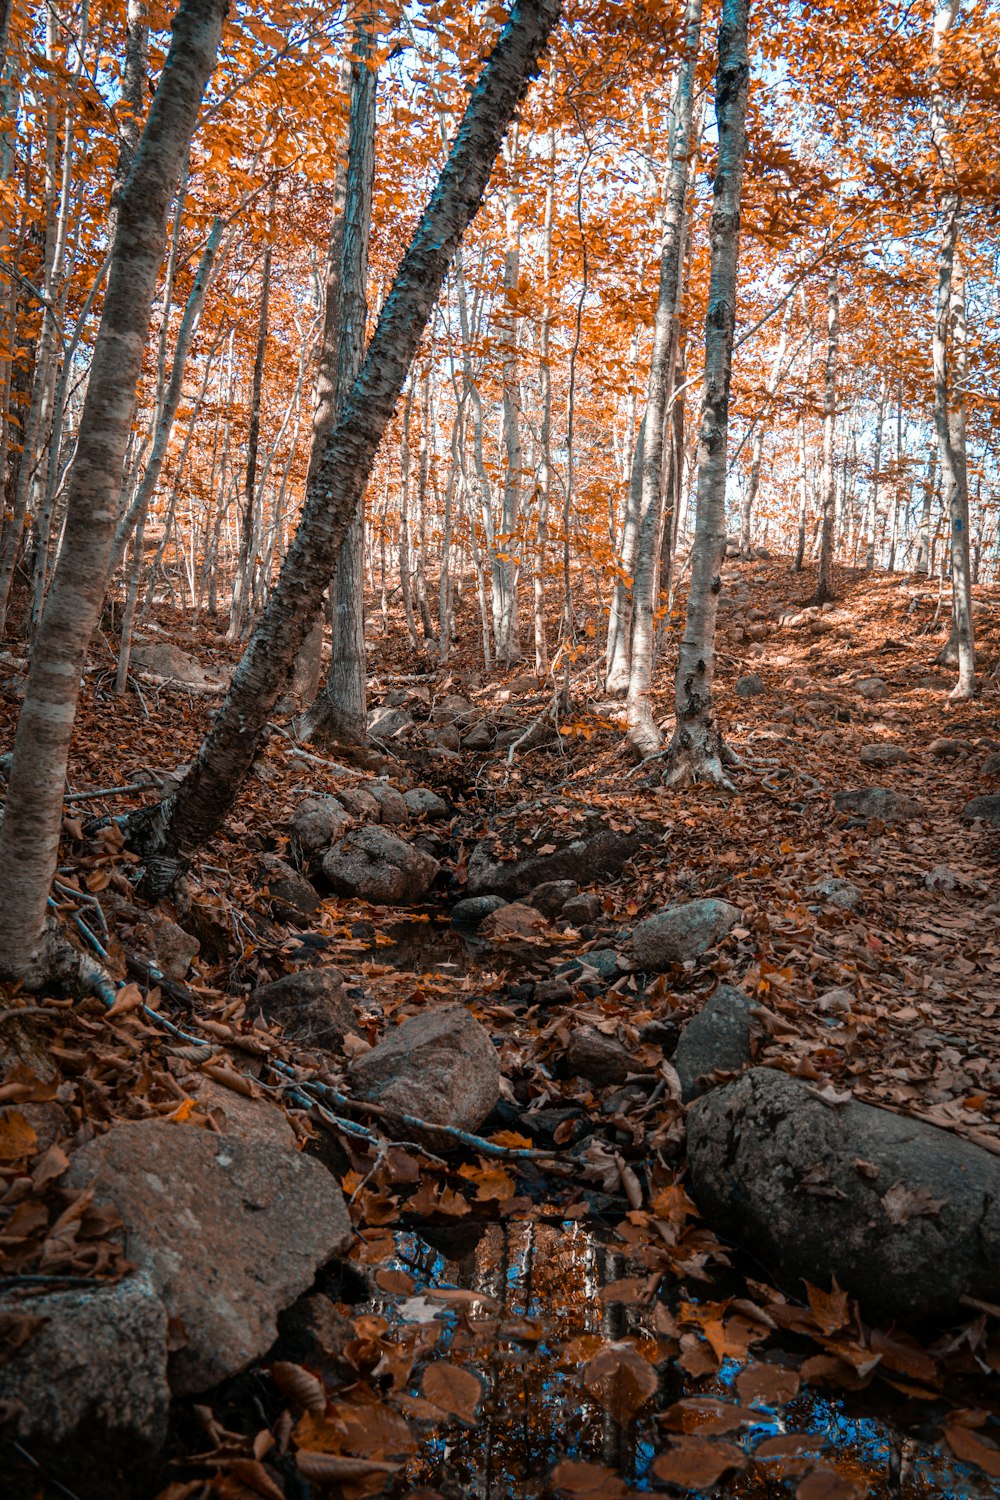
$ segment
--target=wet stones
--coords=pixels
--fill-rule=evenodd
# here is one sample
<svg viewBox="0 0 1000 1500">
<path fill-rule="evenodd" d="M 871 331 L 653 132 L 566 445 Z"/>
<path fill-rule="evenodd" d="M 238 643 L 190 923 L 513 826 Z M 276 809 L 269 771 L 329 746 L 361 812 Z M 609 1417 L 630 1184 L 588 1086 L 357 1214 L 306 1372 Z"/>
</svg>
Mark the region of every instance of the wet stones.
<svg viewBox="0 0 1000 1500">
<path fill-rule="evenodd" d="M 378 826 L 355 829 L 328 849 L 322 860 L 322 871 L 333 890 L 341 894 L 380 904 L 414 904 L 425 897 L 439 869 L 439 861 Z"/>
<path fill-rule="evenodd" d="M 551 853 L 534 855 L 507 861 L 496 859 L 482 844 L 474 850 L 468 865 L 468 895 L 498 894 L 510 898 L 526 895 L 539 885 L 564 880 L 578 883 L 597 879 L 601 875 L 614 876 L 642 845 L 644 836 L 641 832 L 624 833 L 602 826 L 586 837 L 560 843 L 560 833 L 552 833 L 539 841 L 543 848 L 550 843 L 556 846 Z"/>
<path fill-rule="evenodd" d="M 646 973 L 662 972 L 674 964 L 696 959 L 742 920 L 742 910 L 728 902 L 714 898 L 704 898 L 666 909 L 638 923 L 632 933 L 633 950 L 637 966 Z"/>
<path fill-rule="evenodd" d="M 250 1013 L 261 1012 L 266 1020 L 280 1024 L 289 1039 L 307 1046 L 314 1046 L 329 1050 L 340 1050 L 345 1035 L 357 1029 L 357 1014 L 346 994 L 343 975 L 333 966 L 286 975 L 253 991 L 249 1000 Z"/>
</svg>

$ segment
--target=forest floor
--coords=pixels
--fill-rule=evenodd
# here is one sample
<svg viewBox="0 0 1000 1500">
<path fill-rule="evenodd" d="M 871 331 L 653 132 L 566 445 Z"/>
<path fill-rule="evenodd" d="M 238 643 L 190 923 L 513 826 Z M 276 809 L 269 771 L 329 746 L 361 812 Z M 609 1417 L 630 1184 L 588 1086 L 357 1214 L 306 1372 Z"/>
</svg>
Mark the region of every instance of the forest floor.
<svg viewBox="0 0 1000 1500">
<path fill-rule="evenodd" d="M 342 1435 L 326 1449 L 359 1458 L 342 1492 L 502 1496 L 617 1496 L 665 1484 L 702 1489 L 731 1474 L 719 1493 L 847 1500 L 851 1496 L 992 1495 L 1000 1452 L 980 1435 L 1000 1414 L 987 1379 L 1000 1371 L 998 1309 L 972 1308 L 963 1325 L 922 1340 L 869 1327 L 845 1297 L 832 1315 L 828 1293 L 800 1305 L 706 1231 L 682 1189 L 683 1106 L 671 1095 L 659 1036 L 683 1023 L 722 980 L 756 1002 L 756 1061 L 955 1132 L 1000 1156 L 1000 830 L 962 819 L 969 798 L 1000 789 L 982 767 L 1000 748 L 1000 588 L 976 588 L 982 696 L 952 704 L 950 671 L 933 664 L 942 639 L 935 582 L 839 569 L 835 607 L 805 615 L 812 579 L 779 560 L 727 564 L 716 683 L 718 720 L 740 760 L 735 796 L 711 788 L 665 791 L 655 762 L 636 769 L 625 750 L 621 705 L 604 699 L 585 626 L 571 668 L 572 707 L 538 748 L 446 751 L 418 732 L 387 743 L 380 773 L 401 787 L 429 786 L 448 803 L 442 871 L 420 910 L 372 907 L 326 894 L 315 914 L 292 924 L 275 914 L 261 857 L 287 853 L 289 819 L 302 798 L 364 784 L 363 775 L 293 743 L 288 720 L 273 734 L 220 839 L 195 863 L 182 909 L 163 909 L 201 944 L 185 982 L 150 1002 L 187 1031 L 214 1040 L 213 1074 L 225 1087 L 260 1068 L 239 1041 L 252 1022 L 238 1002 L 255 986 L 299 968 L 334 963 L 361 995 L 360 1041 L 374 1044 L 389 1023 L 454 998 L 470 1007 L 500 1048 L 506 1097 L 484 1130 L 500 1146 L 547 1146 L 554 1167 L 466 1152 L 444 1164 L 338 1146 L 335 1157 L 359 1235 L 353 1258 L 366 1280 L 333 1289 L 357 1331 L 338 1405 Z M 127 856 L 111 828 L 89 834 L 86 817 L 138 806 L 143 796 L 80 796 L 169 772 L 195 752 L 217 699 L 144 683 L 117 699 L 110 639 L 96 643 L 71 757 L 62 909 L 108 918 L 107 961 L 118 979 L 142 944 L 134 915 L 117 925 L 115 898 L 132 899 Z M 579 929 L 553 923 L 473 943 L 449 925 L 473 849 L 488 840 L 502 857 L 538 853 L 595 817 L 648 836 L 621 876 L 598 883 L 602 914 Z M 64 1055 L 61 1094 L 72 1129 L 50 1149 L 63 1154 L 114 1119 L 177 1112 L 179 1091 L 154 1020 L 130 1002 L 109 1018 L 98 1005 L 10 995 L 5 1013 L 32 1008 Z M 266 1386 L 273 1442 L 255 1443 L 248 1403 L 261 1413 L 261 1376 L 250 1399 L 245 1384 L 179 1422 L 168 1496 L 306 1493 L 282 1476 L 289 1446 L 323 1447 L 280 1415 L 282 1397 Z M 470 628 L 444 670 L 420 659 L 399 631 L 376 640 L 370 706 L 390 699 L 420 720 L 444 694 L 463 694 L 490 728 L 525 730 L 554 703 L 554 687 L 524 670 L 484 674 Z M 654 910 L 696 897 L 721 897 L 742 909 L 742 920 L 715 949 L 646 983 L 629 961 L 630 928 Z M 110 1231 L 53 1264 L 49 1238 L 60 1213 L 58 1156 L 37 1177 L 38 1222 L 7 1260 L 13 1276 L 47 1266 L 77 1275 L 112 1274 L 122 1258 Z M 645 1085 L 629 1090 L 566 1076 L 563 1059 L 572 1029 L 584 1023 L 623 1043 Z M 160 608 L 151 637 L 168 639 L 214 669 L 233 660 L 221 629 Z M 433 1345 L 476 1369 L 479 1395 L 452 1388 L 450 1426 L 414 1375 Z M 834 793 L 878 785 L 917 800 L 920 816 L 895 824 L 834 811 Z M 586 967 L 553 986 L 554 971 L 603 949 L 621 950 L 616 979 L 599 985 Z M 367 1445 L 342 1437 L 345 1409 L 390 1412 Z M 18 705 L 16 676 L 0 689 L 0 751 L 9 748 Z M 268 1042 L 291 1067 L 336 1075 L 275 1031 Z M 857 888 L 850 908 L 823 899 L 813 888 L 834 877 Z M 676 1376 L 648 1409 L 647 1371 L 670 1361 Z M 657 701 L 669 735 L 672 655 L 668 648 Z M 867 764 L 860 751 L 879 744 L 907 752 L 896 764 Z M 369 1372 L 405 1363 L 398 1399 Z M 524 1120 L 529 1106 L 554 1121 L 547 1142 Z M 834 989 L 849 991 L 849 1007 L 831 1012 L 817 1002 Z M 291 1110 L 299 1139 L 317 1137 L 315 1123 Z M 735 691 L 747 673 L 761 679 L 753 697 Z M 666 1462 L 651 1433 L 676 1435 Z M 579 1148 L 569 1173 L 558 1159 L 568 1145 Z M 873 702 L 855 684 L 881 678 Z M 388 1453 L 405 1467 L 377 1469 Z"/>
</svg>

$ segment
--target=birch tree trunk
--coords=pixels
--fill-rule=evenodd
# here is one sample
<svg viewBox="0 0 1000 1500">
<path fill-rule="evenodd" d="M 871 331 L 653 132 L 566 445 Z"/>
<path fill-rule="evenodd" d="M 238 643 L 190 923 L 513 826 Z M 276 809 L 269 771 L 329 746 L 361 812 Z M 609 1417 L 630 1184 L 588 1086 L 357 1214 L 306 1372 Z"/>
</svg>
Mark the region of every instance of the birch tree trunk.
<svg viewBox="0 0 1000 1500">
<path fill-rule="evenodd" d="M 361 501 L 379 443 L 388 424 L 459 241 L 479 207 L 503 137 L 560 11 L 560 0 L 515 0 L 509 19 L 474 88 L 448 158 L 398 270 L 361 369 L 325 448 L 318 472 L 308 486 L 304 511 L 275 587 L 197 757 L 177 792 L 156 808 L 130 821 L 130 836 L 146 855 L 145 885 L 152 893 L 169 889 L 191 857 L 221 826 L 257 753 L 266 724 L 316 614 L 350 520 Z"/>
<path fill-rule="evenodd" d="M 833 559 L 837 492 L 835 452 L 840 320 L 839 297 L 839 278 L 837 269 L 834 265 L 829 272 L 827 283 L 827 352 L 825 369 L 823 419 L 823 455 L 820 546 L 815 603 L 820 604 L 833 599 Z"/>
<path fill-rule="evenodd" d="M 370 47 L 366 30 L 358 25 L 351 64 L 351 95 L 348 158 L 340 282 L 340 317 L 337 373 L 334 404 L 339 413 L 357 376 L 363 359 L 368 308 L 367 293 L 369 247 L 374 176 L 376 74 L 368 65 Z M 333 572 L 330 594 L 332 643 L 331 667 L 323 689 L 309 710 L 301 729 L 303 737 L 319 744 L 348 746 L 363 743 L 367 732 L 367 668 L 364 623 L 364 508 L 362 495 L 351 518 Z"/>
<path fill-rule="evenodd" d="M 261 418 L 262 387 L 267 345 L 271 272 L 273 245 L 269 237 L 264 249 L 262 266 L 258 326 L 251 386 L 251 400 L 246 462 L 244 473 L 244 507 L 240 538 L 240 546 L 233 586 L 227 639 L 233 641 L 240 638 L 250 617 L 253 565 L 256 548 L 257 472 Z M 274 198 L 272 192 L 271 208 L 273 221 Z"/>
<path fill-rule="evenodd" d="M 685 50 L 678 74 L 672 116 L 670 150 L 661 245 L 659 286 L 641 453 L 641 485 L 632 600 L 631 645 L 627 702 L 628 740 L 641 759 L 658 752 L 663 744 L 648 700 L 652 680 L 662 498 L 663 448 L 670 390 L 671 355 L 674 344 L 674 324 L 681 270 L 685 206 L 694 116 L 695 82 L 701 32 L 702 0 L 687 0 L 685 15 Z"/>
<path fill-rule="evenodd" d="M 669 748 L 667 784 L 686 785 L 703 779 L 732 790 L 724 769 L 726 754 L 714 717 L 712 695 L 715 659 L 715 633 L 726 539 L 725 512 L 729 398 L 735 318 L 742 182 L 746 151 L 746 116 L 749 75 L 747 32 L 749 0 L 724 0 L 719 32 L 715 104 L 719 142 L 710 231 L 711 258 L 705 339 L 705 381 L 699 448 L 696 520 L 687 611 L 676 676 L 675 730 Z"/>
<path fill-rule="evenodd" d="M 768 418 L 782 377 L 793 301 L 790 297 L 785 308 L 779 341 L 765 387 L 764 400 L 758 417 L 752 445 L 751 465 L 747 488 L 740 511 L 740 555 L 745 560 L 752 560 L 753 554 L 751 523 L 755 501 L 758 493 Z"/>
<path fill-rule="evenodd" d="M 42 985 L 60 968 L 60 949 L 46 934 L 46 902 L 57 861 L 67 759 L 86 652 L 104 599 L 135 385 L 140 375 L 156 281 L 164 250 L 168 206 L 188 150 L 205 86 L 215 63 L 226 0 L 182 0 L 173 22 L 171 44 L 132 169 L 120 199 L 118 223 L 103 314 L 97 336 L 68 487 L 66 535 L 31 656 L 24 703 L 17 730 L 4 819 L 0 833 L 0 974 Z"/>
</svg>

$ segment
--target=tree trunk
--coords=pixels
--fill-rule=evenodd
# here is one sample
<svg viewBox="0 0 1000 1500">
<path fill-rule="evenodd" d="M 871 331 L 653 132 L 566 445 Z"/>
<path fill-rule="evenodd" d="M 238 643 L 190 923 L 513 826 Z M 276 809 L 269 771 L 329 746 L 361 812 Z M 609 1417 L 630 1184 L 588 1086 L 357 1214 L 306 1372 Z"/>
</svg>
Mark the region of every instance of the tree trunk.
<svg viewBox="0 0 1000 1500">
<path fill-rule="evenodd" d="M 378 446 L 389 421 L 457 245 L 480 205 L 501 141 L 560 11 L 559 0 L 515 0 L 508 22 L 473 91 L 447 162 L 401 263 L 359 375 L 325 448 L 319 471 L 309 485 L 301 520 L 272 594 L 195 761 L 176 794 L 149 814 L 132 819 L 132 836 L 146 852 L 146 887 L 153 892 L 171 887 L 192 854 L 212 836 L 224 820 L 257 753 L 266 724 L 319 607 L 345 533 L 364 492 Z"/>
<path fill-rule="evenodd" d="M 339 413 L 362 365 L 368 309 L 367 293 L 368 263 L 374 172 L 376 74 L 368 65 L 370 43 L 363 25 L 357 26 L 351 66 L 351 95 L 346 193 L 340 279 L 340 323 L 338 333 L 338 358 L 334 405 Z M 351 518 L 333 572 L 330 594 L 332 641 L 331 667 L 323 689 L 305 716 L 301 730 L 303 737 L 323 746 L 362 744 L 367 734 L 366 661 L 364 617 L 364 511 L 362 495 Z"/>
<path fill-rule="evenodd" d="M 676 719 L 666 779 L 673 786 L 706 779 L 731 790 L 724 768 L 726 753 L 713 715 L 712 687 L 715 659 L 714 640 L 726 540 L 725 511 L 729 397 L 735 317 L 742 180 L 746 151 L 746 115 L 749 74 L 747 46 L 748 0 L 724 0 L 719 35 L 715 104 L 719 142 L 710 231 L 711 260 L 705 339 L 705 382 L 699 450 L 696 521 L 687 611 L 676 676 Z"/>
<path fill-rule="evenodd" d="M 685 207 L 694 115 L 696 71 L 700 46 L 702 0 L 687 0 L 685 15 L 685 48 L 677 79 L 671 124 L 671 139 L 660 258 L 660 274 L 641 453 L 641 486 L 632 598 L 631 643 L 627 697 L 628 740 L 640 758 L 659 752 L 662 742 L 648 699 L 652 681 L 662 499 L 663 447 L 670 389 L 671 356 L 674 343 L 674 324 L 681 271 Z"/>
<path fill-rule="evenodd" d="M 786 305 L 778 344 L 766 384 L 762 406 L 758 416 L 752 446 L 751 465 L 747 488 L 740 511 L 740 555 L 745 560 L 752 560 L 754 554 L 751 533 L 751 521 L 759 486 L 767 424 L 783 372 L 793 300 L 789 298 Z"/>
<path fill-rule="evenodd" d="M 233 584 L 227 640 L 234 641 L 241 637 L 249 620 L 252 594 L 252 576 L 256 546 L 257 474 L 261 417 L 262 388 L 267 345 L 271 271 L 273 245 L 270 237 L 264 248 L 262 267 L 258 327 L 251 387 L 251 401 L 244 480 L 244 506 L 238 559 Z M 269 233 L 273 233 L 274 195 L 272 191 Z"/>
<path fill-rule="evenodd" d="M 174 18 L 170 48 L 130 175 L 120 199 L 118 224 L 102 318 L 96 339 L 68 489 L 65 540 L 31 656 L 25 696 L 16 737 L 4 819 L 0 834 L 0 973 L 43 985 L 57 965 L 46 937 L 46 902 L 57 861 L 67 760 L 85 656 L 103 602 L 135 385 L 140 376 L 153 296 L 164 249 L 168 206 L 189 147 L 203 92 L 216 58 L 226 0 L 183 0 Z"/>
<path fill-rule="evenodd" d="M 820 604 L 833 599 L 833 560 L 836 513 L 836 474 L 835 451 L 840 320 L 839 301 L 839 278 L 837 269 L 834 265 L 830 270 L 827 283 L 827 318 L 828 336 L 824 386 L 823 429 L 823 456 L 820 551 L 815 602 Z"/>
</svg>

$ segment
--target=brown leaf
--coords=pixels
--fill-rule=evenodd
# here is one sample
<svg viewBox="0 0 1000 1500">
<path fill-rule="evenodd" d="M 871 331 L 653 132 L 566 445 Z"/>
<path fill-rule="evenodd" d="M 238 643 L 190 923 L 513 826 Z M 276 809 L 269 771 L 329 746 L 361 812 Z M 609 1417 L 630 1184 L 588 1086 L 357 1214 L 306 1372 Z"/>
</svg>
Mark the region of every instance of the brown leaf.
<svg viewBox="0 0 1000 1500">
<path fill-rule="evenodd" d="M 31 1155 L 37 1147 L 38 1135 L 21 1110 L 11 1107 L 0 1108 L 0 1161 L 16 1161 Z"/>
<path fill-rule="evenodd" d="M 693 1436 L 677 1440 L 668 1452 L 657 1458 L 653 1465 L 653 1473 L 660 1479 L 687 1489 L 704 1490 L 712 1487 L 729 1470 L 742 1470 L 746 1465 L 746 1454 L 733 1444 L 712 1441 L 702 1437 Z"/>
<path fill-rule="evenodd" d="M 270 1368 L 271 1375 L 281 1393 L 308 1411 L 314 1413 L 320 1413 L 325 1410 L 327 1402 L 324 1387 L 318 1378 L 298 1364 L 282 1361 L 273 1364 Z"/>
<path fill-rule="evenodd" d="M 268 1500 L 285 1500 L 284 1491 L 275 1481 L 263 1464 L 253 1459 L 236 1457 L 227 1462 L 227 1469 L 248 1488 Z"/>
<path fill-rule="evenodd" d="M 415 1284 L 412 1278 L 406 1273 L 396 1269 L 383 1267 L 376 1272 L 374 1279 L 377 1286 L 388 1294 L 410 1295 L 414 1292 Z"/>
<path fill-rule="evenodd" d="M 796 1491 L 796 1500 L 860 1500 L 865 1492 L 862 1487 L 849 1478 L 827 1467 L 818 1467 L 811 1470 L 800 1483 Z"/>
<path fill-rule="evenodd" d="M 141 1007 L 145 1002 L 145 998 L 139 986 L 133 981 L 122 986 L 113 1004 L 105 1014 L 108 1019 L 131 1013 Z"/>
<path fill-rule="evenodd" d="M 796 1457 L 802 1454 L 817 1452 L 823 1449 L 827 1443 L 827 1437 L 822 1433 L 787 1433 L 763 1439 L 753 1450 L 754 1460 L 761 1459 Z"/>
<path fill-rule="evenodd" d="M 658 1386 L 656 1374 L 646 1360 L 628 1344 L 614 1344 L 604 1348 L 589 1361 L 584 1370 L 584 1385 L 590 1395 L 620 1424 L 626 1425 L 641 1407 L 655 1394 Z"/>
<path fill-rule="evenodd" d="M 834 1277 L 831 1291 L 827 1292 L 806 1282 L 806 1287 L 810 1308 L 815 1322 L 823 1333 L 830 1334 L 845 1326 L 849 1318 L 849 1300 L 847 1294 L 838 1285 Z"/>
<path fill-rule="evenodd" d="M 483 1395 L 483 1387 L 479 1378 L 469 1370 L 448 1360 L 438 1360 L 425 1367 L 422 1382 L 423 1396 L 441 1410 L 471 1425 L 476 1422 L 476 1409 Z"/>
<path fill-rule="evenodd" d="M 381 1462 L 348 1456 L 300 1450 L 295 1455 L 297 1469 L 306 1479 L 319 1483 L 340 1483 L 380 1476 L 388 1477 L 400 1470 L 401 1464 Z"/>
<path fill-rule="evenodd" d="M 947 1203 L 947 1199 L 934 1199 L 927 1188 L 922 1186 L 912 1189 L 900 1180 L 893 1184 L 881 1198 L 882 1204 L 891 1223 L 900 1227 L 915 1217 L 935 1217 Z"/>
<path fill-rule="evenodd" d="M 967 1427 L 952 1423 L 945 1428 L 945 1437 L 952 1451 L 961 1461 L 973 1464 L 992 1477 L 1000 1480 L 1000 1448 Z"/>
<path fill-rule="evenodd" d="M 550 1474 L 549 1483 L 555 1489 L 569 1495 L 575 1500 L 623 1500 L 629 1492 L 622 1479 L 606 1466 L 600 1464 L 566 1460 L 555 1466 Z"/>
<path fill-rule="evenodd" d="M 680 1400 L 669 1407 L 659 1419 L 668 1430 L 686 1434 L 720 1434 L 737 1430 L 751 1422 L 760 1422 L 759 1414 L 742 1408 L 719 1398 L 708 1396 L 692 1396 Z"/>
<path fill-rule="evenodd" d="M 780 1366 L 764 1363 L 755 1363 L 742 1370 L 737 1378 L 736 1387 L 741 1400 L 748 1404 L 760 1403 L 767 1406 L 781 1405 L 792 1399 L 799 1391 L 800 1381 L 798 1373 Z"/>
</svg>

